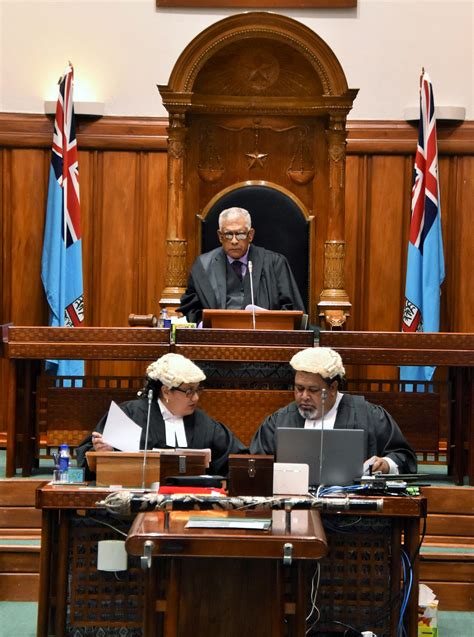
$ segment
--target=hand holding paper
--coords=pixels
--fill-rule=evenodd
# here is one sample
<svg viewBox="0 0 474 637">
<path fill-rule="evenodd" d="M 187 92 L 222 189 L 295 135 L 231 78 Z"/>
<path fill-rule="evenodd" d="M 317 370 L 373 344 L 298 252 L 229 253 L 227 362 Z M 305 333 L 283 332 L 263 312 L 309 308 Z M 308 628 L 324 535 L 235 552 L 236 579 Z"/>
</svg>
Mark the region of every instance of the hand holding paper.
<svg viewBox="0 0 474 637">
<path fill-rule="evenodd" d="M 142 428 L 126 415 L 114 401 L 112 401 L 109 410 L 102 436 L 104 441 L 120 451 L 135 452 L 140 450 L 140 441 Z"/>
</svg>

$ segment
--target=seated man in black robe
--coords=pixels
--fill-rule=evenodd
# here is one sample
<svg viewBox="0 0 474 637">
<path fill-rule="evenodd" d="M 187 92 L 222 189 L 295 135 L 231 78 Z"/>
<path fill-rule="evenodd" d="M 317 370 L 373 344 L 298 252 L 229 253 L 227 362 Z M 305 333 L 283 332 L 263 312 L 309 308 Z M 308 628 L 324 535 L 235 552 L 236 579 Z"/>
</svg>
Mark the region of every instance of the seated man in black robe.
<svg viewBox="0 0 474 637">
<path fill-rule="evenodd" d="M 181 297 L 179 311 L 183 313 L 189 321 L 199 323 L 202 319 L 202 309 L 243 309 L 251 303 L 250 280 L 252 275 L 255 305 L 270 310 L 305 310 L 301 296 L 287 259 L 283 255 L 252 245 L 255 232 L 251 225 L 251 215 L 243 208 L 230 208 L 220 213 L 218 236 L 222 246 L 199 256 L 193 264 L 185 293 Z M 252 262 L 252 273 L 249 272 L 248 262 Z"/>
<path fill-rule="evenodd" d="M 200 384 L 206 377 L 200 368 L 182 355 L 170 353 L 163 356 L 149 366 L 146 371 L 146 384 L 139 399 L 123 403 L 119 406 L 131 419 L 143 429 L 139 448 L 144 450 L 148 405 L 147 395 L 150 388 L 153 393 L 147 449 L 173 447 L 201 449 L 208 448 L 211 450 L 210 474 L 227 474 L 228 455 L 232 453 L 244 453 L 248 451 L 241 441 L 223 424 L 214 420 L 204 412 L 196 408 L 202 388 Z M 77 447 L 76 452 L 78 466 L 87 467 L 86 451 L 112 451 L 113 447 L 109 445 L 102 435 L 107 418 L 106 414 L 98 424 L 94 432 Z M 90 474 L 87 479 L 93 479 Z"/>
<path fill-rule="evenodd" d="M 394 419 L 380 406 L 372 404 L 360 396 L 340 393 L 339 387 L 345 373 L 340 355 L 330 348 L 316 347 L 300 351 L 291 359 L 290 364 L 296 373 L 294 385 L 295 401 L 266 418 L 255 434 L 250 446 L 250 454 L 275 454 L 275 434 L 278 427 L 322 428 L 322 413 L 323 391 L 325 389 L 324 412 L 324 428 L 351 429 L 363 429 L 367 434 L 367 465 L 371 466 L 373 472 L 396 474 L 401 473 L 416 473 L 417 469 L 416 455 L 404 437 Z"/>
</svg>

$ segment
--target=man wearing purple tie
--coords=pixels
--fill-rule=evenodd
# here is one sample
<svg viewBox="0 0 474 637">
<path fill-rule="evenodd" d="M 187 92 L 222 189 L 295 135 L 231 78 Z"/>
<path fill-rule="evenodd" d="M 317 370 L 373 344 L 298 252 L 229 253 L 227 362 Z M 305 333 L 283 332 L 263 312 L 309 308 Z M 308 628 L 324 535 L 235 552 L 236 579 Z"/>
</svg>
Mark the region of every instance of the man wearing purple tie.
<svg viewBox="0 0 474 637">
<path fill-rule="evenodd" d="M 181 298 L 178 310 L 184 314 L 190 322 L 200 323 L 203 309 L 243 309 L 251 303 L 250 288 L 250 276 L 252 276 L 255 305 L 270 310 L 305 310 L 301 296 L 287 259 L 282 255 L 251 244 L 256 231 L 251 227 L 251 217 L 246 209 L 233 207 L 220 212 L 218 235 L 221 247 L 198 256 L 192 267 L 186 291 Z M 252 264 L 252 272 L 249 271 L 249 260 Z"/>
</svg>

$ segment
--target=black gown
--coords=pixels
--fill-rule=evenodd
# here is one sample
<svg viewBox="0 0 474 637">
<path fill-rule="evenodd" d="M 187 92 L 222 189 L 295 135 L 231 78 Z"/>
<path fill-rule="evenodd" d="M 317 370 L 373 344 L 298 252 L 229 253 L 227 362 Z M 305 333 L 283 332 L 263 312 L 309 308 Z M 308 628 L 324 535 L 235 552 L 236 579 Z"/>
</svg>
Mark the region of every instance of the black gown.
<svg viewBox="0 0 474 637">
<path fill-rule="evenodd" d="M 198 449 L 209 448 L 211 452 L 211 460 L 208 472 L 212 474 L 226 475 L 228 468 L 228 455 L 232 453 L 245 453 L 249 451 L 242 442 L 223 424 L 214 420 L 204 412 L 198 409 L 192 414 L 183 418 L 188 448 Z M 155 399 L 151 405 L 149 434 L 147 449 L 168 447 L 166 441 L 165 424 L 158 404 Z M 139 448 L 144 449 L 148 404 L 146 397 L 122 403 L 120 407 L 131 419 L 143 429 Z M 76 448 L 77 466 L 86 468 L 86 476 L 89 480 L 95 478 L 87 469 L 86 452 L 93 450 L 91 434 Z M 102 433 L 107 419 L 107 413 L 100 421 L 95 429 L 97 433 Z"/>
<path fill-rule="evenodd" d="M 337 413 L 334 428 L 341 429 L 362 429 L 367 432 L 367 458 L 374 456 L 391 458 L 397 465 L 400 473 L 417 473 L 417 461 L 415 453 L 406 440 L 396 422 L 381 406 L 372 404 L 362 397 L 348 394 L 343 394 Z M 296 401 L 279 410 L 266 418 L 255 434 L 250 445 L 250 454 L 275 454 L 275 432 L 278 427 L 285 427 L 304 428 L 305 420 L 298 412 Z"/>
<path fill-rule="evenodd" d="M 297 285 L 286 257 L 278 253 L 251 244 L 249 251 L 249 258 L 253 265 L 253 273 L 254 301 L 256 305 L 270 310 L 297 310 L 305 312 L 304 305 Z M 202 319 L 202 309 L 226 309 L 226 263 L 227 259 L 223 249 L 220 247 L 198 256 L 192 267 L 186 291 L 181 297 L 179 311 L 183 313 L 189 321 L 199 323 Z M 244 300 L 242 309 L 251 303 L 249 274 L 248 269 L 243 280 L 244 288 Z"/>
</svg>

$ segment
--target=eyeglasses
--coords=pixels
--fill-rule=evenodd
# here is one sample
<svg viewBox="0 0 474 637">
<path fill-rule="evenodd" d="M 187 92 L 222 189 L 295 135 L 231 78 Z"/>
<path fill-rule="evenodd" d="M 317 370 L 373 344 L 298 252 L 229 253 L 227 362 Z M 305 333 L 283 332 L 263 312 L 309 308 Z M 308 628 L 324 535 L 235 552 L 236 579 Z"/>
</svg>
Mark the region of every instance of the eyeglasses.
<svg viewBox="0 0 474 637">
<path fill-rule="evenodd" d="M 249 235 L 249 231 L 243 232 L 242 231 L 236 232 L 225 232 L 219 231 L 220 235 L 226 239 L 224 240 L 230 241 L 232 240 L 234 236 L 238 241 L 242 241 L 246 239 Z"/>
<path fill-rule="evenodd" d="M 200 387 L 194 388 L 190 388 L 186 389 L 178 388 L 180 387 L 171 388 L 172 391 L 178 391 L 185 394 L 188 399 L 192 398 L 193 396 L 197 394 L 198 396 L 204 391 L 204 387 L 198 386 Z"/>
</svg>

